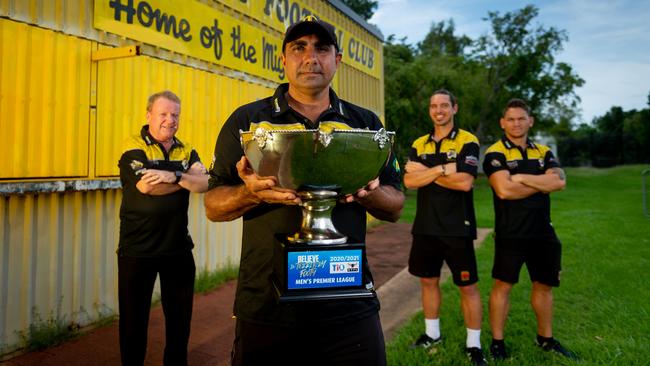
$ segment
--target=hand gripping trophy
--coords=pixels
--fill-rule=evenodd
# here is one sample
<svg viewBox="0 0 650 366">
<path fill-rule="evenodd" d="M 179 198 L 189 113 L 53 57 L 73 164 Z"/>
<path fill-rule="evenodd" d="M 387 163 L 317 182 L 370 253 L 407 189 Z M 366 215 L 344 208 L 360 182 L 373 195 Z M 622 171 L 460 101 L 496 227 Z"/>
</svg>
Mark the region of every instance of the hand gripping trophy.
<svg viewBox="0 0 650 366">
<path fill-rule="evenodd" d="M 302 223 L 298 232 L 288 234 L 278 240 L 281 244 L 276 253 L 275 260 L 276 277 L 273 281 L 281 301 L 296 301 L 373 296 L 363 285 L 362 262 L 364 247 L 363 243 L 348 243 L 348 238 L 336 229 L 330 216 L 340 197 L 353 193 L 378 176 L 386 165 L 391 152 L 395 132 L 373 131 L 364 129 L 302 130 L 270 130 L 258 128 L 254 131 L 240 132 L 242 147 L 253 169 L 259 176 L 275 176 L 279 187 L 297 191 L 302 201 Z"/>
</svg>

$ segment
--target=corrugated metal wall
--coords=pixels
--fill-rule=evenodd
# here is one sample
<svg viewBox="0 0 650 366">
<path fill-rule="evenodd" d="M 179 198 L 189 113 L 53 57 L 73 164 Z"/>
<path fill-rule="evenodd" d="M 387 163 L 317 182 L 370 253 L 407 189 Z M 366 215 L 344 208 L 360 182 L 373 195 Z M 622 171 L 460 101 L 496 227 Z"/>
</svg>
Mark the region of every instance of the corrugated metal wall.
<svg viewBox="0 0 650 366">
<path fill-rule="evenodd" d="M 139 133 L 140 127 L 145 124 L 146 101 L 152 90 L 168 89 L 174 91 L 181 99 L 181 116 L 178 137 L 195 147 L 206 166 L 210 163 L 217 135 L 223 123 L 237 106 L 271 95 L 273 90 L 263 86 L 184 66 L 145 56 L 103 61 L 98 62 L 97 100 L 96 104 L 97 126 L 97 152 L 96 157 L 97 177 L 119 175 L 115 157 L 122 154 L 121 146 L 114 141 L 122 141 L 130 135 Z M 130 77 L 137 74 L 137 78 Z"/>
<path fill-rule="evenodd" d="M 138 42 L 93 28 L 93 0 L 0 0 L 0 92 L 0 142 L 7 152 L 0 162 L 0 186 L 16 183 L 59 182 L 77 179 L 98 182 L 117 179 L 121 142 L 129 135 L 137 133 L 145 121 L 146 98 L 155 91 L 170 89 L 179 95 L 182 101 L 179 137 L 195 146 L 206 166 L 210 163 L 217 135 L 224 121 L 237 106 L 270 95 L 276 83 L 235 70 Z M 19 332 L 25 332 L 38 319 L 58 318 L 84 325 L 117 311 L 117 276 L 115 249 L 118 241 L 121 189 L 55 192 L 54 193 L 9 194 L 3 189 L 0 196 L 0 355 L 20 346 Z M 242 220 L 226 223 L 211 223 L 205 217 L 202 195 L 191 194 L 188 227 L 196 245 L 194 253 L 198 269 L 215 270 L 229 263 L 239 263 Z M 371 109 L 383 119 L 383 81 L 343 62 L 332 84 L 342 98 Z M 325 1 L 307 0 L 302 3 L 340 26 L 381 53 L 381 41 Z M 245 9 L 223 0 L 200 1 L 225 11 L 279 37 L 281 32 L 244 13 Z M 137 44 L 141 47 L 142 56 L 92 61 L 91 54 L 99 50 Z M 380 53 L 375 60 L 383 70 L 383 60 Z"/>
<path fill-rule="evenodd" d="M 89 133 L 88 106 L 90 87 L 90 62 L 91 42 L 9 20 L 0 19 L 0 80 L 0 131 L 0 145 L 10 150 L 0 162 L 0 179 L 15 178 L 77 177 L 88 175 L 88 155 Z"/>
<path fill-rule="evenodd" d="M 20 340 L 18 332 L 26 330 L 31 323 L 52 318 L 64 319 L 84 326 L 101 317 L 117 312 L 117 265 L 115 252 L 118 240 L 119 216 L 119 207 L 121 200 L 121 190 L 98 190 L 86 192 L 11 196 L 0 197 L 0 289 L 0 346 L 17 344 Z M 230 263 L 236 264 L 240 258 L 241 220 L 228 223 L 211 223 L 206 219 L 203 206 L 202 195 L 192 194 L 190 202 L 190 231 L 195 243 L 194 255 L 198 269 L 216 269 Z"/>
</svg>

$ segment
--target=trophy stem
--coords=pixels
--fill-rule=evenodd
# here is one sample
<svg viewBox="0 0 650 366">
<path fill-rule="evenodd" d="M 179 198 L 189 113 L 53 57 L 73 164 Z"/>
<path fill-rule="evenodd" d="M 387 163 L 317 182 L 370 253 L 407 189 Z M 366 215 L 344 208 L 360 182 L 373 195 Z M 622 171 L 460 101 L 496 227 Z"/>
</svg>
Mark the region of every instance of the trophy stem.
<svg viewBox="0 0 650 366">
<path fill-rule="evenodd" d="M 313 244 L 317 245 L 340 244 L 347 242 L 347 237 L 336 230 L 331 219 L 332 211 L 336 204 L 337 192 L 324 190 L 319 191 L 309 191 L 299 192 L 302 202 L 301 204 L 303 216 L 300 231 L 287 237 L 289 242 L 299 244 Z"/>
</svg>

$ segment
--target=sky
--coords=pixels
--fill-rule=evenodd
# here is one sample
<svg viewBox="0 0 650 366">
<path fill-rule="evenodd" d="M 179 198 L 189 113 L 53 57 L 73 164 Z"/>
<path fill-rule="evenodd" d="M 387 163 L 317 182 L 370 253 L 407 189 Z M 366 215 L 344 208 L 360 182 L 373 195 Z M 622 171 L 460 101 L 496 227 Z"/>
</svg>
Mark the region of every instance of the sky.
<svg viewBox="0 0 650 366">
<path fill-rule="evenodd" d="M 524 1 L 504 0 L 498 1 L 476 0 L 378 0 L 378 8 L 369 22 L 378 26 L 385 38 L 394 33 L 396 40 L 406 37 L 406 43 L 414 45 L 423 39 L 430 29 L 431 24 L 450 19 L 454 20 L 457 35 L 465 34 L 473 39 L 490 31 L 490 24 L 485 19 L 489 11 L 497 11 L 501 14 L 518 10 L 529 4 L 536 5 L 540 12 L 532 23 L 565 30 L 569 39 L 564 45 L 564 50 L 556 55 L 556 61 L 568 63 L 586 83 L 575 91 L 581 99 L 581 122 L 591 122 L 593 118 L 604 115 L 613 106 L 619 106 L 626 110 L 648 108 L 648 96 L 650 92 L 650 0 L 564 0 Z"/>
</svg>

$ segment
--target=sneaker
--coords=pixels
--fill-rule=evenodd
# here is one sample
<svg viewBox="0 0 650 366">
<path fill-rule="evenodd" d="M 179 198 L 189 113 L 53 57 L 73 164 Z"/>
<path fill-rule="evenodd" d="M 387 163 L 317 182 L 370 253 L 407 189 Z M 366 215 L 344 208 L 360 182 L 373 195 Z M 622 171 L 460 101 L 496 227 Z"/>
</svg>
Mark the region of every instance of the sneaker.
<svg viewBox="0 0 650 366">
<path fill-rule="evenodd" d="M 466 348 L 466 353 L 470 361 L 473 365 L 483 366 L 488 364 L 486 359 L 485 358 L 481 349 L 476 347 L 472 347 L 470 348 Z"/>
<path fill-rule="evenodd" d="M 572 360 L 577 361 L 580 359 L 575 353 L 561 345 L 560 342 L 552 338 L 551 340 L 542 342 L 541 345 L 538 341 L 537 345 L 545 351 L 550 351 L 554 353 L 558 354 Z"/>
<path fill-rule="evenodd" d="M 506 350 L 505 343 L 501 342 L 502 343 L 498 343 L 492 342 L 492 343 L 489 349 L 490 349 L 490 353 L 493 359 L 498 361 L 502 361 L 507 359 L 508 357 Z"/>
<path fill-rule="evenodd" d="M 435 339 L 434 339 L 430 337 L 426 334 L 422 334 L 417 340 L 417 341 L 410 346 L 411 349 L 420 348 L 422 348 L 427 349 L 434 345 L 438 344 L 441 342 L 442 338 L 441 336 Z"/>
</svg>

